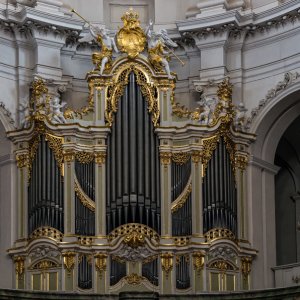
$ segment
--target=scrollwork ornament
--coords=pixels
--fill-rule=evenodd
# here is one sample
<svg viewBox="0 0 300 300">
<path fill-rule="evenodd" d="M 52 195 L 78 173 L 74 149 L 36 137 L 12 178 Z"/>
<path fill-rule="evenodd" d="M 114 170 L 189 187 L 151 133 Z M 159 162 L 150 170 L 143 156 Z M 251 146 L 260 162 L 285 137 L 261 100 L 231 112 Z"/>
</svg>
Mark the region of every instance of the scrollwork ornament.
<svg viewBox="0 0 300 300">
<path fill-rule="evenodd" d="M 190 158 L 191 157 L 190 153 L 186 152 L 179 152 L 175 153 L 172 153 L 172 161 L 177 164 L 182 165 L 186 163 Z"/>
<path fill-rule="evenodd" d="M 192 162 L 196 164 L 197 164 L 202 161 L 202 152 L 200 151 L 192 151 L 191 158 L 192 158 Z"/>
<path fill-rule="evenodd" d="M 71 274 L 72 270 L 73 270 L 75 265 L 75 261 L 76 253 L 71 251 L 66 252 L 62 253 L 64 265 L 64 267 L 67 271 L 69 275 Z"/>
<path fill-rule="evenodd" d="M 133 285 L 137 285 L 141 283 L 144 278 L 144 277 L 139 275 L 135 273 L 133 273 L 125 277 L 125 281 L 126 280 L 128 284 Z"/>
<path fill-rule="evenodd" d="M 168 278 L 169 273 L 173 268 L 173 257 L 174 257 L 173 253 L 165 253 L 161 254 L 161 263 L 162 269 L 165 273 L 167 278 Z"/>
<path fill-rule="evenodd" d="M 80 151 L 78 152 L 76 152 L 75 157 L 78 162 L 83 164 L 87 164 L 92 162 L 94 158 L 94 154 L 90 152 Z"/>
</svg>

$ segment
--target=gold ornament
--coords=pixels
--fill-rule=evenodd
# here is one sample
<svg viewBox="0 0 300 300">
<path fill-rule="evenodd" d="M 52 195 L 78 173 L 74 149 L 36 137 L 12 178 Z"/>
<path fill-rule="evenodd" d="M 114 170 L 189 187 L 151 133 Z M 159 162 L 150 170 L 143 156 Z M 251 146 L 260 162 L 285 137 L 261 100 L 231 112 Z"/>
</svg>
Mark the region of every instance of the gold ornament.
<svg viewBox="0 0 300 300">
<path fill-rule="evenodd" d="M 68 163 L 72 162 L 73 160 L 74 162 L 75 156 L 75 152 L 71 149 L 66 149 L 63 153 L 63 160 Z"/>
<path fill-rule="evenodd" d="M 139 246 L 143 246 L 145 243 L 145 235 L 136 231 L 137 230 L 133 230 L 132 232 L 124 237 L 123 242 L 132 248 L 138 248 Z"/>
<path fill-rule="evenodd" d="M 172 161 L 177 164 L 182 165 L 186 163 L 187 163 L 187 162 L 190 158 L 191 157 L 190 153 L 186 152 L 179 152 L 175 153 L 172 153 Z"/>
<path fill-rule="evenodd" d="M 166 167 L 171 163 L 172 155 L 172 153 L 170 152 L 160 152 L 160 158 L 161 164 L 162 164 Z"/>
<path fill-rule="evenodd" d="M 75 259 L 76 253 L 71 251 L 66 252 L 62 253 L 64 265 L 64 267 L 70 275 L 75 265 Z"/>
<path fill-rule="evenodd" d="M 139 275 L 135 273 L 133 273 L 127 276 L 125 276 L 125 280 L 126 280 L 128 284 L 133 285 L 137 285 L 141 283 L 144 278 L 144 277 Z"/>
<path fill-rule="evenodd" d="M 94 156 L 94 154 L 90 152 L 80 151 L 78 153 L 77 151 L 75 155 L 76 161 L 77 161 L 82 164 L 87 164 L 93 162 Z"/>
<path fill-rule="evenodd" d="M 229 229 L 221 228 L 215 228 L 208 231 L 208 232 L 204 234 L 205 240 L 205 242 L 211 242 L 218 239 L 227 239 L 235 241 L 235 236 Z"/>
<path fill-rule="evenodd" d="M 194 268 L 198 273 L 198 274 L 202 271 L 204 266 L 204 262 L 205 254 L 203 252 L 199 251 L 192 253 L 193 260 L 193 264 Z"/>
<path fill-rule="evenodd" d="M 54 228 L 50 227 L 39 227 L 32 232 L 29 237 L 29 241 L 34 240 L 40 238 L 49 238 L 54 240 L 57 242 L 62 242 L 63 236 L 63 234 L 58 230 Z"/>
<path fill-rule="evenodd" d="M 107 263 L 107 254 L 103 253 L 98 253 L 94 256 L 95 260 L 95 267 L 99 274 L 99 277 L 102 278 L 102 272 L 106 271 Z"/>
<path fill-rule="evenodd" d="M 14 258 L 15 267 L 15 271 L 18 278 L 19 279 L 21 279 L 23 276 L 25 269 L 25 257 L 23 256 L 18 256 Z"/>
<path fill-rule="evenodd" d="M 237 155 L 235 159 L 235 163 L 236 167 L 242 170 L 243 171 L 245 170 L 248 164 L 248 156 L 244 155 Z"/>
<path fill-rule="evenodd" d="M 245 280 L 246 280 L 251 271 L 252 258 L 250 257 L 242 257 L 241 260 L 241 269 L 244 279 Z"/>
<path fill-rule="evenodd" d="M 95 202 L 87 195 L 86 194 L 81 187 L 75 175 L 74 184 L 74 188 L 76 195 L 79 199 L 83 206 L 87 207 L 87 208 L 93 212 L 95 211 Z"/>
<path fill-rule="evenodd" d="M 17 154 L 16 157 L 17 164 L 18 168 L 29 167 L 30 163 L 29 165 L 30 158 L 29 160 L 29 154 L 25 153 L 27 154 Z"/>
<path fill-rule="evenodd" d="M 139 14 L 131 8 L 121 18 L 124 24 L 122 28 L 118 32 L 116 36 L 117 38 L 117 43 L 118 47 L 121 52 L 125 52 L 129 55 L 127 56 L 132 59 L 138 56 L 144 49 L 146 45 L 146 36 L 143 29 L 140 27 Z"/>
<path fill-rule="evenodd" d="M 161 262 L 162 270 L 166 273 L 166 277 L 168 277 L 170 271 L 172 270 L 173 266 L 173 259 L 174 255 L 171 253 L 164 253 L 162 254 L 161 255 Z"/>
<path fill-rule="evenodd" d="M 178 210 L 183 207 L 186 202 L 192 191 L 192 185 L 191 180 L 192 182 L 192 178 L 191 175 L 188 181 L 186 186 L 180 195 L 172 202 L 171 207 L 171 212 L 174 213 Z"/>
<path fill-rule="evenodd" d="M 95 163 L 99 165 L 101 165 L 105 163 L 106 156 L 106 152 L 96 152 L 94 155 L 95 159 Z"/>
</svg>

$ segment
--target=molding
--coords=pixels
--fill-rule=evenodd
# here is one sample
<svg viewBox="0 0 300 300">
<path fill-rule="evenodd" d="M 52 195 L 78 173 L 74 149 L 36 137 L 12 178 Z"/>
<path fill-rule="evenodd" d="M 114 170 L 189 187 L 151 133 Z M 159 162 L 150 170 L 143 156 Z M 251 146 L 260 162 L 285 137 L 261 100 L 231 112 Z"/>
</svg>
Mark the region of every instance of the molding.
<svg viewBox="0 0 300 300">
<path fill-rule="evenodd" d="M 177 22 L 176 24 L 179 31 L 183 34 L 192 33 L 195 37 L 199 39 L 207 37 L 209 35 L 216 35 L 228 31 L 230 36 L 237 38 L 241 36 L 243 31 L 246 31 L 246 38 L 257 33 L 264 33 L 268 31 L 272 28 L 276 28 L 289 22 L 293 23 L 300 19 L 300 4 L 298 0 L 292 0 L 288 2 L 260 13 L 248 11 L 245 13 L 238 11 L 229 11 L 225 13 L 208 17 L 201 17 L 190 20 Z"/>
<path fill-rule="evenodd" d="M 8 164 L 14 164 L 16 162 L 15 157 L 15 155 L 11 154 L 7 154 L 0 157 L 0 167 L 1 167 Z"/>
<path fill-rule="evenodd" d="M 277 166 L 261 159 L 252 155 L 250 157 L 249 164 L 257 167 L 274 175 L 276 175 L 279 171 L 280 169 L 281 168 Z"/>
<path fill-rule="evenodd" d="M 300 74 L 297 72 L 291 73 L 293 72 L 289 72 L 285 73 L 284 78 L 283 80 L 278 82 L 275 87 L 269 90 L 266 95 L 265 98 L 259 101 L 259 105 L 253 109 L 252 108 L 251 115 L 251 116 L 247 119 L 245 127 L 248 131 L 250 129 L 253 122 L 261 113 L 264 107 L 270 102 L 279 94 L 283 92 L 286 89 L 292 84 L 300 80 Z"/>
</svg>

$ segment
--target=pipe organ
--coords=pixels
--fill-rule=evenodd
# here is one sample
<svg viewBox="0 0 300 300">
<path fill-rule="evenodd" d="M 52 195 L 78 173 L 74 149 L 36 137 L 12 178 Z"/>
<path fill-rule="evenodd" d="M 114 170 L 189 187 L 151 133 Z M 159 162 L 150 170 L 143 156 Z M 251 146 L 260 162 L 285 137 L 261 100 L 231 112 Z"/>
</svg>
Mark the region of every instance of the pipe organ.
<svg viewBox="0 0 300 300">
<path fill-rule="evenodd" d="M 107 294 L 134 289 L 170 294 L 174 293 L 191 294 L 207 291 L 236 290 L 248 290 L 251 286 L 251 263 L 257 253 L 248 240 L 246 221 L 247 200 L 244 184 L 247 172 L 248 147 L 255 137 L 234 127 L 235 107 L 232 101 L 232 86 L 228 78 L 217 84 L 215 94 L 218 100 L 213 111 L 208 116 L 203 107 L 191 111 L 175 102 L 176 79 L 167 75 L 156 67 L 142 54 L 130 54 L 117 58 L 101 75 L 97 69 L 88 73 L 86 78 L 89 91 L 88 105 L 80 110 L 68 108 L 64 111 L 65 122 L 58 122 L 50 103 L 57 93 L 57 86 L 47 79 L 38 77 L 33 80 L 31 87 L 31 107 L 30 126 L 8 134 L 16 146 L 16 158 L 18 169 L 18 239 L 9 253 L 14 261 L 16 270 L 15 285 L 17 289 L 80 291 Z M 40 284 L 41 276 L 48 282 Z M 130 12 L 125 16 L 137 17 Z"/>
</svg>

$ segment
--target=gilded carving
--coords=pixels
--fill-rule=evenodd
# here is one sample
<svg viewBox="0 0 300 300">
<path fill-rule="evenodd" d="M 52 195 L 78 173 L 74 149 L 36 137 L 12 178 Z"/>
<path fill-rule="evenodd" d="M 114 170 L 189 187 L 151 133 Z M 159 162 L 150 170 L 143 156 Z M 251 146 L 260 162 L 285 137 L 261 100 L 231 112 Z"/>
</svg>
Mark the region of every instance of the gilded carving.
<svg viewBox="0 0 300 300">
<path fill-rule="evenodd" d="M 167 278 L 168 276 L 170 271 L 172 270 L 173 266 L 173 257 L 174 257 L 173 253 L 164 253 L 160 255 L 161 257 L 161 262 L 162 270 L 165 272 L 166 276 Z"/>
<path fill-rule="evenodd" d="M 234 235 L 229 229 L 221 228 L 215 228 L 208 231 L 208 232 L 204 234 L 205 240 L 205 242 L 211 242 L 217 239 L 224 239 L 235 240 L 235 236 Z"/>
<path fill-rule="evenodd" d="M 190 158 L 191 157 L 190 153 L 186 152 L 174 152 L 176 153 L 172 153 L 172 161 L 177 164 L 182 165 L 186 163 L 187 163 L 187 162 Z"/>
<path fill-rule="evenodd" d="M 75 265 L 75 261 L 76 253 L 71 251 L 67 251 L 67 252 L 62 253 L 64 265 L 64 267 L 67 271 L 70 275 L 72 271 L 73 270 Z"/>
<path fill-rule="evenodd" d="M 190 237 L 188 236 L 176 236 L 178 237 L 173 237 L 174 241 L 174 244 L 179 247 L 181 247 L 189 245 L 190 241 Z"/>
<path fill-rule="evenodd" d="M 54 228 L 50 227 L 40 227 L 36 229 L 30 234 L 29 239 L 30 241 L 33 240 L 40 238 L 50 238 L 56 241 L 57 242 L 62 242 L 63 236 L 63 234 L 58 230 Z"/>
<path fill-rule="evenodd" d="M 62 145 L 63 143 L 63 139 L 62 137 L 58 137 L 49 133 L 46 133 L 45 138 L 46 141 L 48 141 L 48 145 L 51 150 L 53 151 L 54 155 L 54 156 L 62 174 L 63 174 L 63 160 L 64 158 Z"/>
<path fill-rule="evenodd" d="M 242 171 L 246 170 L 247 164 L 248 166 L 248 160 L 249 162 L 248 156 L 244 155 L 237 155 L 235 158 L 235 163 L 236 167 L 242 170 Z"/>
<path fill-rule="evenodd" d="M 186 186 L 180 195 L 172 202 L 171 207 L 171 212 L 174 213 L 178 210 L 183 207 L 186 202 L 192 191 L 192 177 L 191 175 L 188 181 Z"/>
<path fill-rule="evenodd" d="M 95 261 L 95 267 L 99 274 L 99 277 L 102 278 L 102 273 L 106 271 L 107 263 L 107 254 L 103 253 L 98 253 L 94 255 Z"/>
<path fill-rule="evenodd" d="M 193 263 L 193 265 L 196 272 L 198 272 L 198 274 L 203 270 L 205 258 L 205 254 L 203 252 L 199 251 L 192 253 Z"/>
<path fill-rule="evenodd" d="M 144 245 L 145 243 L 145 235 L 136 231 L 137 230 L 133 230 L 132 232 L 127 235 L 123 238 L 123 242 L 132 248 L 137 248 Z"/>
<path fill-rule="evenodd" d="M 192 151 L 191 158 L 192 156 L 192 162 L 196 164 L 197 164 L 202 161 L 202 152 L 200 151 Z"/>
<path fill-rule="evenodd" d="M 121 18 L 124 24 L 122 28 L 118 32 L 116 36 L 117 40 L 118 47 L 121 52 L 125 52 L 129 55 L 127 56 L 132 59 L 139 55 L 144 49 L 146 45 L 146 36 L 143 30 L 140 26 L 139 16 L 137 12 L 130 8 Z"/>
<path fill-rule="evenodd" d="M 87 207 L 90 210 L 94 212 L 95 210 L 95 203 L 82 189 L 75 175 L 74 182 L 74 189 L 75 193 L 79 199 L 83 206 Z"/>
<path fill-rule="evenodd" d="M 95 159 L 95 163 L 99 165 L 101 165 L 105 163 L 106 157 L 106 152 L 96 152 L 94 155 Z"/>
<path fill-rule="evenodd" d="M 209 138 L 203 139 L 203 150 L 202 154 L 203 172 L 203 176 L 205 176 L 206 170 L 207 167 L 209 162 L 212 157 L 213 153 L 214 152 L 216 148 L 220 138 L 219 134 L 216 135 Z"/>
<path fill-rule="evenodd" d="M 242 257 L 241 260 L 241 269 L 244 279 L 245 280 L 246 280 L 251 271 L 252 259 L 251 257 Z"/>
<path fill-rule="evenodd" d="M 63 161 L 67 163 L 73 162 L 75 159 L 75 152 L 71 149 L 67 149 L 65 150 L 64 150 L 63 154 L 62 158 L 63 156 Z"/>
<path fill-rule="evenodd" d="M 219 261 L 212 262 L 209 266 L 209 268 L 212 268 L 217 269 L 225 273 L 227 272 L 225 271 L 231 270 L 235 270 L 235 268 L 230 264 L 226 261 L 224 260 L 217 260 Z"/>
<path fill-rule="evenodd" d="M 90 152 L 80 151 L 78 153 L 77 151 L 75 155 L 76 161 L 78 161 L 80 163 L 84 164 L 91 163 L 94 159 L 94 154 Z"/>
<path fill-rule="evenodd" d="M 156 89 L 155 85 L 151 84 L 147 78 L 150 78 L 151 74 L 144 66 L 136 62 L 132 63 L 127 63 L 121 66 L 120 70 L 116 70 L 115 74 L 117 81 L 110 84 L 107 88 L 107 94 L 105 114 L 105 118 L 108 126 L 112 126 L 113 120 L 114 120 L 113 115 L 117 112 L 118 108 L 118 103 L 120 99 L 124 92 L 124 89 L 128 83 L 128 78 L 130 73 L 133 72 L 135 73 L 137 82 L 141 89 L 142 94 L 146 99 L 148 106 L 148 110 L 152 115 L 152 121 L 155 127 L 158 126 L 159 116 L 160 116 L 157 95 Z"/>
<path fill-rule="evenodd" d="M 160 152 L 160 157 L 161 165 L 162 163 L 165 167 L 167 166 L 171 163 L 172 157 L 172 153 L 170 152 Z"/>
<path fill-rule="evenodd" d="M 17 166 L 18 168 L 29 167 L 30 163 L 29 165 L 30 158 L 29 160 L 29 154 L 25 153 L 26 154 L 17 154 L 16 156 Z"/>
<path fill-rule="evenodd" d="M 19 280 L 20 279 L 24 276 L 23 275 L 25 270 L 25 257 L 23 256 L 16 256 L 18 257 L 14 257 L 15 269 L 16 274 Z"/>
<path fill-rule="evenodd" d="M 154 239 L 157 243 L 159 240 L 159 236 L 154 230 L 149 227 L 145 225 L 133 223 L 129 223 L 129 224 L 122 225 L 115 229 L 109 234 L 108 239 L 110 242 L 119 237 L 130 234 L 134 231 L 135 231 L 140 234 L 142 234 L 150 240 Z"/>
<path fill-rule="evenodd" d="M 126 280 L 128 284 L 133 285 L 137 285 L 141 283 L 143 281 L 144 277 L 139 275 L 135 273 L 132 273 L 132 274 L 125 276 L 125 280 Z"/>
<path fill-rule="evenodd" d="M 33 266 L 32 269 L 36 269 L 43 270 L 43 271 L 47 270 L 51 268 L 54 268 L 58 267 L 58 264 L 52 261 L 48 260 L 44 260 L 40 261 Z"/>
</svg>

